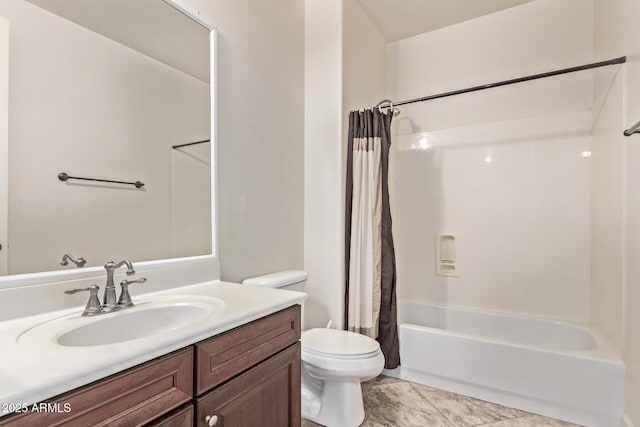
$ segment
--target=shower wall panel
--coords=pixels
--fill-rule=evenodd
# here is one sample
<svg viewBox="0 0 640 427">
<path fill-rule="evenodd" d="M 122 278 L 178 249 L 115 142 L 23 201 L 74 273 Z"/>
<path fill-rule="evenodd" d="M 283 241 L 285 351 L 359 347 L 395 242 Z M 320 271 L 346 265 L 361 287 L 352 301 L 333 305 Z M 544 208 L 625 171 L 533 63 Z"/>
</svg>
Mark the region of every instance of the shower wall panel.
<svg viewBox="0 0 640 427">
<path fill-rule="evenodd" d="M 590 180 L 593 73 L 583 72 L 400 107 L 403 113 L 394 120 L 395 139 L 391 173 L 395 239 L 397 253 L 399 298 L 533 314 L 578 321 L 590 320 Z M 403 100 L 592 62 L 593 14 L 591 1 L 571 0 L 564 2 L 540 0 L 387 45 L 388 88 L 391 99 Z M 460 277 L 444 277 L 435 275 L 435 234 L 456 233 L 456 264 Z"/>
</svg>

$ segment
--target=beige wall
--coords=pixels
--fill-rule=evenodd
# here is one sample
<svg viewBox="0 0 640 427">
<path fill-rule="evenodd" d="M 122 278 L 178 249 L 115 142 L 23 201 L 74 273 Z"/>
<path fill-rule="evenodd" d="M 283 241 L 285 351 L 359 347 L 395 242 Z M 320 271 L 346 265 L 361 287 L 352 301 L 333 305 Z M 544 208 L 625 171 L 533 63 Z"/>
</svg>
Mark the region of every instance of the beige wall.
<svg viewBox="0 0 640 427">
<path fill-rule="evenodd" d="M 640 265 L 637 261 L 640 255 L 640 134 L 623 138 L 622 145 L 624 160 L 624 214 L 624 282 L 621 284 L 613 282 L 608 284 L 607 290 L 622 293 L 616 305 L 603 306 L 601 311 L 611 319 L 621 319 L 616 326 L 621 329 L 618 333 L 622 340 L 624 361 L 626 365 L 625 400 L 625 426 L 640 426 L 640 311 L 638 307 L 640 300 Z M 640 120 L 640 33 L 640 28 L 637 24 L 637 18 L 640 14 L 640 2 L 633 0 L 594 0 L 594 45 L 595 59 L 603 59 L 626 54 L 628 61 L 624 69 L 624 129 Z"/>
<path fill-rule="evenodd" d="M 218 34 L 217 66 L 218 80 L 217 118 L 218 240 L 222 280 L 237 281 L 252 276 L 285 269 L 303 269 L 304 113 L 304 2 L 297 0 L 279 0 L 266 2 L 261 0 L 187 0 L 188 4 L 198 10 L 216 27 Z"/>
<path fill-rule="evenodd" d="M 116 257 L 140 261 L 174 257 L 172 235 L 172 144 L 208 138 L 209 134 L 209 85 L 21 0 L 7 0 L 0 3 L 0 16 L 8 18 L 10 24 L 9 115 L 9 274 L 57 269 L 65 251 L 86 258 L 89 265 L 101 265 Z M 64 171 L 71 175 L 123 180 L 140 180 L 146 184 L 142 192 L 128 187 L 82 185 L 58 182 L 57 174 Z"/>
</svg>

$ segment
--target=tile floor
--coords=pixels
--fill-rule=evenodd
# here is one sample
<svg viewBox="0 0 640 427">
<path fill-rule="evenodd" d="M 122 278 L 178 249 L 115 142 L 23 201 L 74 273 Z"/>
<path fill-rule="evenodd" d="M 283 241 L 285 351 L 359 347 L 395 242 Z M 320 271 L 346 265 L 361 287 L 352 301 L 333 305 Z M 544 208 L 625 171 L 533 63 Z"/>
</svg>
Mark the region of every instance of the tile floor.
<svg viewBox="0 0 640 427">
<path fill-rule="evenodd" d="M 382 376 L 362 384 L 363 396 L 366 416 L 362 427 L 469 427 L 475 426 L 492 427 L 579 427 L 574 424 L 543 417 L 518 410 L 409 382 L 389 377 Z M 304 419 L 301 427 L 317 427 L 320 425 Z"/>
</svg>

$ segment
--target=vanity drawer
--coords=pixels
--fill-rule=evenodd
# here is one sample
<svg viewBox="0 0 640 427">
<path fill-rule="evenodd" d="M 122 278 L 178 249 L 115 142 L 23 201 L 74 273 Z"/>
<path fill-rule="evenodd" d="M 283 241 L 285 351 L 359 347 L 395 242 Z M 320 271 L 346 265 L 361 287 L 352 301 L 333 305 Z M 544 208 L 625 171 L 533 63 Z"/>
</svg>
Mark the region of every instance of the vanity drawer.
<svg viewBox="0 0 640 427">
<path fill-rule="evenodd" d="M 131 427 L 145 424 L 191 400 L 193 387 L 193 348 L 189 348 L 168 355 L 74 391 L 70 392 L 47 401 L 50 405 L 46 412 L 32 412 L 0 418 L 0 426 L 74 426 L 85 427 L 90 426 Z"/>
<path fill-rule="evenodd" d="M 300 336 L 300 305 L 295 305 L 284 310 L 232 330 L 196 345 L 196 395 L 199 395 L 257 364 L 299 340 Z"/>
</svg>

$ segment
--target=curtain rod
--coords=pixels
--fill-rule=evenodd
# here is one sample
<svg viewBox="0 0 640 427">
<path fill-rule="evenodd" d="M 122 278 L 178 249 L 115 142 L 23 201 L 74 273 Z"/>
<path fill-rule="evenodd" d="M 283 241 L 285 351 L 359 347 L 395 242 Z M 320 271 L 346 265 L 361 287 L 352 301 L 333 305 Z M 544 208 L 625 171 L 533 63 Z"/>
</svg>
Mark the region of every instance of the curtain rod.
<svg viewBox="0 0 640 427">
<path fill-rule="evenodd" d="M 611 65 L 622 64 L 626 62 L 626 55 L 613 59 L 594 63 L 547 72 L 513 79 L 476 86 L 464 89 L 447 92 L 429 96 L 390 103 L 391 105 L 379 107 L 381 108 L 391 108 L 397 106 L 413 103 L 426 101 L 456 95 L 497 87 L 538 79 L 586 70 Z"/>
<path fill-rule="evenodd" d="M 210 142 L 210 138 L 206 140 L 198 141 L 194 142 L 177 145 L 173 145 L 172 148 L 175 149 L 188 146 Z"/>
</svg>

